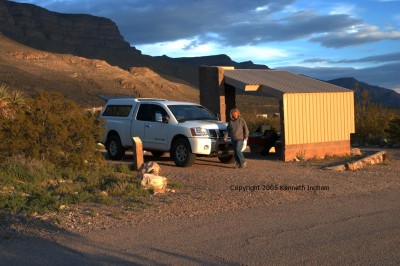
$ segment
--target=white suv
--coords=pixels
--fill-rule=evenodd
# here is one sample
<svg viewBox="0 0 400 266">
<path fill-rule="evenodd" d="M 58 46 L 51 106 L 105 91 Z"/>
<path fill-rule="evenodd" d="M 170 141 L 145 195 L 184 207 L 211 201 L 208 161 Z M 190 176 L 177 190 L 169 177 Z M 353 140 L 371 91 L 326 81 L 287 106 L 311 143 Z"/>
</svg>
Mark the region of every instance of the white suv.
<svg viewBox="0 0 400 266">
<path fill-rule="evenodd" d="M 116 160 L 122 159 L 126 150 L 132 147 L 132 137 L 139 137 L 142 141 L 144 150 L 150 151 L 155 156 L 162 156 L 165 152 L 169 152 L 176 165 L 181 166 L 190 166 L 195 162 L 196 156 L 211 156 L 218 157 L 221 162 L 226 163 L 230 163 L 234 161 L 233 152 L 230 141 L 224 142 L 223 139 L 227 124 L 218 120 L 214 114 L 204 107 L 198 104 L 185 102 L 169 101 L 161 99 L 135 98 L 110 98 L 107 102 L 102 111 L 100 117 L 106 120 L 105 126 L 107 131 L 102 141 L 106 146 L 109 158 Z"/>
</svg>

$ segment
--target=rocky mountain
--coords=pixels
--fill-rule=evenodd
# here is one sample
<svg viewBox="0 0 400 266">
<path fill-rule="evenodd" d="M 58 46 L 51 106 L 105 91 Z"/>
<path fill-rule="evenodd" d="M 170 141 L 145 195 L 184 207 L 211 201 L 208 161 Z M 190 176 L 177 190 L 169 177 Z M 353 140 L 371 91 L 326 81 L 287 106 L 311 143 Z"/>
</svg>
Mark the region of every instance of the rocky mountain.
<svg viewBox="0 0 400 266">
<path fill-rule="evenodd" d="M 202 65 L 234 66 L 239 69 L 268 69 L 267 65 L 258 65 L 250 61 L 238 63 L 234 61 L 227 55 L 220 55 L 197 57 L 171 58 L 167 56 L 155 57 L 144 55 L 134 47 L 130 46 L 124 39 L 115 23 L 109 19 L 90 15 L 63 14 L 49 11 L 36 5 L 16 3 L 11 1 L 0 0 L 0 32 L 6 36 L 18 42 L 43 51 L 74 55 L 106 62 L 111 65 L 116 66 L 124 70 L 128 70 L 132 67 L 144 67 L 150 69 L 169 82 L 178 83 L 188 87 L 198 87 L 198 67 Z M 332 83 L 354 90 L 354 82 L 358 83 L 360 88 L 368 90 L 373 101 L 387 105 L 400 107 L 399 95 L 392 91 L 363 83 L 350 78 L 328 81 Z"/>
<path fill-rule="evenodd" d="M 126 69 L 133 66 L 140 67 L 148 67 L 160 74 L 172 79 L 176 81 L 177 77 L 197 86 L 198 72 L 197 68 L 192 68 L 175 63 L 171 61 L 154 58 L 150 56 L 142 55 L 140 51 L 128 44 L 121 35 L 118 28 L 114 22 L 106 18 L 89 15 L 65 14 L 49 11 L 43 8 L 30 4 L 23 4 L 10 1 L 0 0 L 0 32 L 6 36 L 18 42 L 43 51 L 77 55 L 87 58 L 104 60 L 113 65 Z"/>
<path fill-rule="evenodd" d="M 39 50 L 23 45 L 4 36 L 0 32 L 0 85 L 4 84 L 12 89 L 18 89 L 26 95 L 36 94 L 40 90 L 58 92 L 73 100 L 83 106 L 90 107 L 105 104 L 97 95 L 129 95 L 137 97 L 155 97 L 195 102 L 199 102 L 199 92 L 197 88 L 182 83 L 169 81 L 148 68 L 144 67 L 132 67 L 126 70 L 111 65 L 104 60 L 92 59 L 65 54 L 58 54 Z"/>
<path fill-rule="evenodd" d="M 266 65 L 256 64 L 255 65 L 252 61 L 248 61 L 239 63 L 234 61 L 228 56 L 224 54 L 216 55 L 197 57 L 190 57 L 172 58 L 165 56 L 161 57 L 176 62 L 181 63 L 192 66 L 197 67 L 202 66 L 232 66 L 236 69 L 270 69 Z"/>
<path fill-rule="evenodd" d="M 392 90 L 380 87 L 367 84 L 368 83 L 361 82 L 353 78 L 340 78 L 337 79 L 326 81 L 332 84 L 336 85 L 355 91 L 357 84 L 360 91 L 367 90 L 372 102 L 378 103 L 390 107 L 400 107 L 400 94 Z"/>
<path fill-rule="evenodd" d="M 43 8 L 30 4 L 23 4 L 10 1 L 0 0 L 0 31 L 6 36 L 16 41 L 31 47 L 45 51 L 77 55 L 88 58 L 104 60 L 111 64 L 126 69 L 133 66 L 142 67 L 148 67 L 160 74 L 174 81 L 182 81 L 198 87 L 198 65 L 229 65 L 238 68 L 267 68 L 266 66 L 253 64 L 251 61 L 239 63 L 235 62 L 225 55 L 194 58 L 184 58 L 154 57 L 142 55 L 140 51 L 128 44 L 121 35 L 116 24 L 109 19 L 90 15 L 63 14 L 49 11 Z"/>
<path fill-rule="evenodd" d="M 47 10 L 31 4 L 22 4 L 9 1 L 0 1 L 0 31 L 5 35 L 23 44 L 42 50 L 61 53 L 70 53 L 88 57 L 96 55 L 100 51 L 106 52 L 110 51 L 114 52 L 119 51 L 123 53 L 129 52 L 140 54 L 140 51 L 130 47 L 129 43 L 125 42 L 118 29 L 117 25 L 109 19 L 90 15 L 80 15 L 64 14 L 53 12 Z"/>
</svg>

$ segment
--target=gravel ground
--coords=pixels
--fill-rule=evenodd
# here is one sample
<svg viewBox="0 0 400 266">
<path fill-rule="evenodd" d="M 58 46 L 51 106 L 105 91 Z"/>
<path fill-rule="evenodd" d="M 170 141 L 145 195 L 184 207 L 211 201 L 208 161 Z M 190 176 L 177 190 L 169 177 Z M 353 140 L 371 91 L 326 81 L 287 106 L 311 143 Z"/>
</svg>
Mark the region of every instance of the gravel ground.
<svg viewBox="0 0 400 266">
<path fill-rule="evenodd" d="M 54 233 L 65 232 L 82 235 L 93 230 L 105 230 L 122 226 L 169 220 L 223 212 L 240 209 L 244 209 L 264 205 L 279 204 L 284 208 L 286 203 L 303 201 L 311 199 L 338 197 L 346 197 L 354 195 L 365 194 L 400 187 L 400 149 L 387 150 L 390 159 L 379 165 L 368 166 L 356 171 L 344 171 L 340 172 L 323 169 L 328 165 L 339 162 L 338 159 L 286 163 L 270 157 L 257 156 L 245 151 L 248 164 L 245 169 L 236 169 L 231 165 L 220 163 L 217 158 L 198 158 L 195 164 L 189 168 L 179 168 L 166 156 L 155 160 L 150 156 L 145 156 L 145 161 L 154 160 L 161 166 L 161 175 L 167 177 L 168 181 L 181 184 L 182 188 L 176 189 L 175 193 L 170 192 L 163 194 L 151 195 L 145 207 L 133 209 L 129 206 L 118 204 L 110 206 L 91 204 L 85 204 L 69 207 L 57 213 L 34 217 L 1 215 L 0 240 L 22 235 L 38 235 L 42 237 L 49 237 Z M 122 163 L 130 163 L 132 158 L 128 155 Z"/>
</svg>

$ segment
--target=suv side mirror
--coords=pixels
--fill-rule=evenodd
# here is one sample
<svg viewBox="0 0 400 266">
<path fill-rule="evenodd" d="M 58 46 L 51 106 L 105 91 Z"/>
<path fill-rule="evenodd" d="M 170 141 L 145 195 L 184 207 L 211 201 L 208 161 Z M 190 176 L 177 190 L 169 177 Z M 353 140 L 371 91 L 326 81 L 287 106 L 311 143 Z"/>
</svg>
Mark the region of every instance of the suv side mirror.
<svg viewBox="0 0 400 266">
<path fill-rule="evenodd" d="M 169 117 L 166 116 L 162 118 L 162 122 L 164 123 L 168 123 L 169 121 Z"/>
</svg>

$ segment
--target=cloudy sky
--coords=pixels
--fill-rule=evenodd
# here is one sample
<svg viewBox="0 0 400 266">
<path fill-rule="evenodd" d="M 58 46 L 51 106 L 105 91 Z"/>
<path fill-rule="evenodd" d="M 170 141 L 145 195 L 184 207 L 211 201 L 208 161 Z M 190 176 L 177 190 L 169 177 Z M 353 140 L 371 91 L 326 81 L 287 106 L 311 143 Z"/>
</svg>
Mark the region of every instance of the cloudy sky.
<svg viewBox="0 0 400 266">
<path fill-rule="evenodd" d="M 351 0 L 336 1 L 312 0 L 111 0 L 13 0 L 17 2 L 32 3 L 53 11 L 64 13 L 83 13 L 106 17 L 115 21 L 126 41 L 148 55 L 166 55 L 172 57 L 184 57 L 226 54 L 234 60 L 239 62 L 251 60 L 255 63 L 265 64 L 272 68 L 280 68 L 322 79 L 331 79 L 341 77 L 353 77 L 371 84 L 393 89 L 400 88 L 400 0 Z"/>
</svg>

